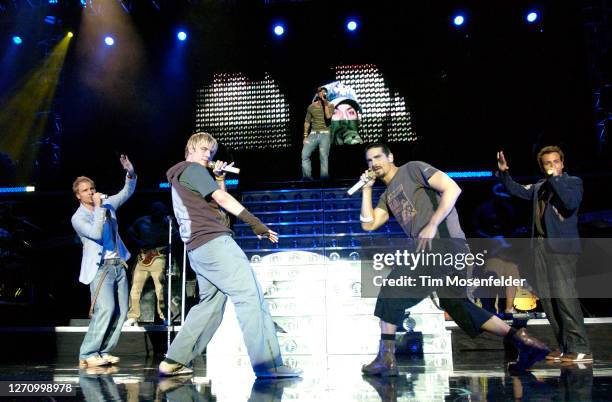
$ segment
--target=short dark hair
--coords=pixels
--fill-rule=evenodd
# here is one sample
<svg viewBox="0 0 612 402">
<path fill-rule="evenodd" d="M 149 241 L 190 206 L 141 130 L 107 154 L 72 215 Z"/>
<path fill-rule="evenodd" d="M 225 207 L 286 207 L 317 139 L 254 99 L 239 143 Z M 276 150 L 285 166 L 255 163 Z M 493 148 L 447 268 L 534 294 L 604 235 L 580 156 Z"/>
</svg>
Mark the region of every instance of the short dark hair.
<svg viewBox="0 0 612 402">
<path fill-rule="evenodd" d="M 390 149 L 386 144 L 382 143 L 372 143 L 367 145 L 364 152 L 366 152 L 374 148 L 381 148 L 383 152 L 386 156 L 389 156 L 391 154 L 391 150 Z"/>
<path fill-rule="evenodd" d="M 552 153 L 558 153 L 560 157 L 561 162 L 564 162 L 564 154 L 560 147 L 556 146 L 545 146 L 538 152 L 537 159 L 539 165 L 542 170 L 544 170 L 542 162 L 542 157 L 547 154 Z"/>
</svg>

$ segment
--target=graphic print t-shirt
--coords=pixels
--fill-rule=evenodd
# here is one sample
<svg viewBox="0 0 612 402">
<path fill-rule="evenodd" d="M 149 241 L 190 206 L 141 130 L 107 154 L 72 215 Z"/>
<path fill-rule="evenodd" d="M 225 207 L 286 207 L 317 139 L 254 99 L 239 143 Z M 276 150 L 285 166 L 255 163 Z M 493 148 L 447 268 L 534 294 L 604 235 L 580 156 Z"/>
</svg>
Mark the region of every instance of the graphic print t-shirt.
<svg viewBox="0 0 612 402">
<path fill-rule="evenodd" d="M 437 191 L 430 187 L 428 183 L 429 178 L 439 170 L 424 162 L 414 161 L 402 165 L 381 196 L 376 207 L 382 209 L 393 215 L 407 235 L 412 238 L 417 238 L 419 233 L 429 222 L 439 203 L 440 195 Z M 461 228 L 457 212 L 454 207 L 443 222 L 439 225 L 436 237 L 466 238 Z M 432 201 L 436 199 L 436 207 Z"/>
</svg>

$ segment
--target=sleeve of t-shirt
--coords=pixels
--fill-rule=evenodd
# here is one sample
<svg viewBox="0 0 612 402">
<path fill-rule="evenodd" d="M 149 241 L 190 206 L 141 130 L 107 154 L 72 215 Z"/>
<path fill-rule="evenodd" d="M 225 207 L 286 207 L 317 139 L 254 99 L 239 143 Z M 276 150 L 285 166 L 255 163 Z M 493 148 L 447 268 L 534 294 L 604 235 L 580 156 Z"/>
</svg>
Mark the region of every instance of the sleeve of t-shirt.
<svg viewBox="0 0 612 402">
<path fill-rule="evenodd" d="M 193 163 L 183 171 L 179 178 L 180 184 L 193 191 L 199 193 L 202 197 L 206 197 L 219 189 L 219 187 L 208 171 L 202 166 L 196 163 Z"/>
<path fill-rule="evenodd" d="M 310 123 L 311 123 L 312 119 L 312 117 L 311 108 L 309 107 L 308 106 L 306 115 L 305 120 L 305 122 Z"/>
<path fill-rule="evenodd" d="M 411 161 L 406 164 L 406 172 L 411 179 L 415 182 L 425 187 L 430 187 L 428 181 L 435 173 L 440 171 L 427 163 L 419 161 Z"/>
<path fill-rule="evenodd" d="M 388 213 L 387 200 L 387 193 L 385 190 L 381 196 L 378 201 L 376 208 L 378 208 L 382 209 Z"/>
</svg>

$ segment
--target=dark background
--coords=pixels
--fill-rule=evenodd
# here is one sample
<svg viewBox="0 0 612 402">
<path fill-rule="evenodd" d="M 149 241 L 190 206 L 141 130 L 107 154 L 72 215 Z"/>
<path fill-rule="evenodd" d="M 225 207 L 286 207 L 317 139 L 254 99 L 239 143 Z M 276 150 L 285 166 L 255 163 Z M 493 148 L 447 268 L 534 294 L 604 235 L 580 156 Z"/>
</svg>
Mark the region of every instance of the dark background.
<svg viewBox="0 0 612 402">
<path fill-rule="evenodd" d="M 101 191 L 111 192 L 121 187 L 123 175 L 117 158 L 121 152 L 129 155 L 139 175 L 138 193 L 119 211 L 122 232 L 155 200 L 170 203 L 168 193 L 157 189 L 168 167 L 183 159 L 184 144 L 195 127 L 195 91 L 205 85 L 215 72 L 242 72 L 257 80 L 268 71 L 288 97 L 295 143 L 287 150 L 235 151 L 221 147 L 218 159 L 233 160 L 243 169 L 239 190 L 267 187 L 266 182 L 299 180 L 303 115 L 316 87 L 333 79 L 332 65 L 374 63 L 383 71 L 388 87 L 407 99 L 418 143 L 391 144 L 399 165 L 411 159 L 424 160 L 444 170 L 486 170 L 495 168 L 495 151 L 504 149 L 514 175 L 531 182 L 540 174 L 534 157 L 541 146 L 555 144 L 566 150 L 566 171 L 585 177 L 584 213 L 610 209 L 600 192 L 610 184 L 610 157 L 598 150 L 588 52 L 585 44 L 583 3 L 578 1 L 445 2 L 380 1 L 160 1 L 160 11 L 145 1 L 134 1 L 130 17 L 145 50 L 140 74 L 110 94 L 98 92 L 82 80 L 83 60 L 75 50 L 78 41 L 81 9 L 77 1 L 65 1 L 52 11 L 62 22 L 54 27 L 42 26 L 39 19 L 50 10 L 12 10 L 9 5 L 0 15 L 1 56 L 0 103 L 11 96 L 21 78 L 44 58 L 37 41 L 70 30 L 76 33 L 67 56 L 53 108 L 62 121 L 60 170 L 22 184 L 37 184 L 38 193 L 16 196 L 1 195 L 0 201 L 18 219 L 9 224 L 34 246 L 23 251 L 32 257 L 32 275 L 44 290 L 38 302 L 53 311 L 48 317 L 85 316 L 87 307 L 73 300 L 87 300 L 87 287 L 77 285 L 80 249 L 70 225 L 70 217 L 78 205 L 69 188 L 78 174 L 93 177 Z M 333 184 L 355 179 L 364 169 L 362 146 L 332 148 L 330 167 Z M 457 205 L 466 234 L 474 234 L 471 216 L 477 205 L 491 197 L 492 181 L 460 181 L 464 191 Z M 532 26 L 525 23 L 525 13 L 532 8 L 539 10 L 542 19 Z M 357 32 L 348 34 L 343 26 L 350 15 L 361 22 Z M 271 32 L 274 21 L 285 22 L 286 36 L 277 39 Z M 458 29 L 450 22 L 457 11 L 465 11 L 466 25 Z M 176 44 L 177 28 L 184 28 L 190 37 L 184 44 Z M 527 224 L 529 207 L 517 202 L 521 223 Z M 18 31 L 24 38 L 24 44 L 16 50 L 9 38 Z M 582 227 L 590 235 L 609 235 L 611 230 Z M 115 49 L 121 46 L 122 38 L 116 36 Z"/>
</svg>

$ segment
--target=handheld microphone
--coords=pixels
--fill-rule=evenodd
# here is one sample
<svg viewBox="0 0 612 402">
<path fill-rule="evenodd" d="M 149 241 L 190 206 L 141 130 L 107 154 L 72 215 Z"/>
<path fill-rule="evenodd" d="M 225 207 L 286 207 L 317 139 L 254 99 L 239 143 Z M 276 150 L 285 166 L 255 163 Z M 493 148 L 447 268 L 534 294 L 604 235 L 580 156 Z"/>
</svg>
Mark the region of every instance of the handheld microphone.
<svg viewBox="0 0 612 402">
<path fill-rule="evenodd" d="M 363 186 L 369 182 L 374 179 L 373 174 L 373 173 L 370 169 L 368 172 L 368 180 L 365 181 L 361 179 L 350 188 L 347 192 L 348 195 L 351 196 L 356 192 L 362 188 Z"/>
<path fill-rule="evenodd" d="M 101 201 L 102 200 L 108 199 L 108 195 L 105 194 L 101 194 L 100 197 Z"/>
<path fill-rule="evenodd" d="M 552 169 L 548 169 L 546 172 L 547 176 L 553 176 L 554 172 L 554 170 Z"/>
<path fill-rule="evenodd" d="M 240 172 L 240 169 L 234 166 L 227 166 L 222 169 L 222 170 L 226 172 L 237 174 L 241 173 Z M 208 163 L 208 167 L 212 169 L 214 169 L 216 161 L 209 161 Z"/>
</svg>

